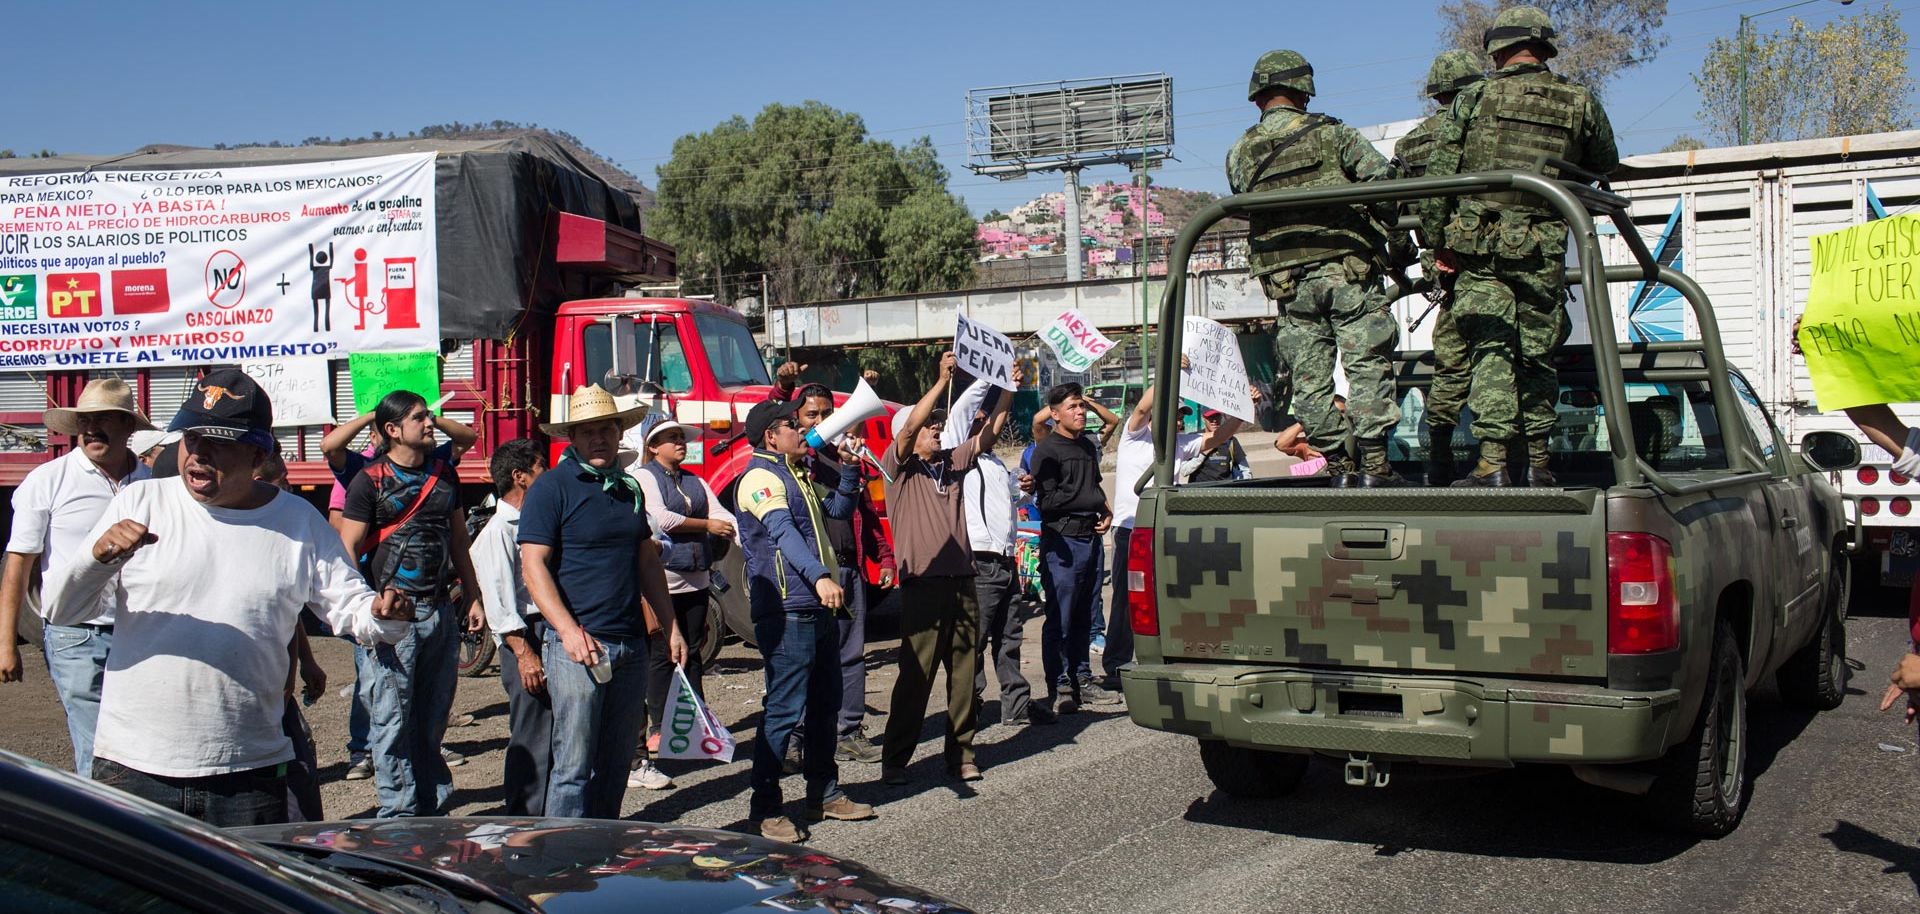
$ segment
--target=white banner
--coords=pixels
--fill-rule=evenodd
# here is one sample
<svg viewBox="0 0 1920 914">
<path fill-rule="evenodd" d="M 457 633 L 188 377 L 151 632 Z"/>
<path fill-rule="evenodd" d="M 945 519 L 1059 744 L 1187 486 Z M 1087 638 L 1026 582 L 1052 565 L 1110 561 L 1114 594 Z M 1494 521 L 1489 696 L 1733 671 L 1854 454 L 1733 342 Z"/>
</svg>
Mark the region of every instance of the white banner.
<svg viewBox="0 0 1920 914">
<path fill-rule="evenodd" d="M 984 324 L 969 320 L 964 314 L 958 314 L 954 348 L 958 368 L 975 377 L 984 379 L 999 387 L 1010 391 L 1016 389 L 1012 379 L 1014 348 L 1010 340 L 1003 334 Z"/>
<path fill-rule="evenodd" d="M 1084 373 L 1116 344 L 1106 337 L 1078 309 L 1068 309 L 1040 332 L 1040 337 L 1053 351 L 1062 368 L 1073 373 Z"/>
<path fill-rule="evenodd" d="M 1188 316 L 1184 320 L 1182 353 L 1186 356 L 1189 366 L 1181 371 L 1180 392 L 1183 397 L 1251 423 L 1256 419 L 1243 359 L 1234 333 L 1224 325 L 1204 317 Z"/>
<path fill-rule="evenodd" d="M 333 408 L 328 359 L 319 357 L 298 357 L 278 360 L 243 361 L 239 365 L 260 387 L 267 395 L 273 411 L 273 424 L 278 427 L 336 424 Z"/>
<path fill-rule="evenodd" d="M 132 368 L 309 356 L 340 357 L 349 352 L 435 349 L 439 343 L 433 154 L 417 154 L 298 164 L 154 171 L 104 171 L 16 175 L 0 178 L 0 370 Z"/>
</svg>

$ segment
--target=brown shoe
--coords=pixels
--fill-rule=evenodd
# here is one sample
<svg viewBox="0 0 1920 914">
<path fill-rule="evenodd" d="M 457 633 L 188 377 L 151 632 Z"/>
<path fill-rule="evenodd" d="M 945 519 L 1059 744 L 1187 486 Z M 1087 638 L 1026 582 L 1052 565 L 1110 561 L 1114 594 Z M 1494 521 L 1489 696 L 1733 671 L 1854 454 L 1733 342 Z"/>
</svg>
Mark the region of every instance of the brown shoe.
<svg viewBox="0 0 1920 914">
<path fill-rule="evenodd" d="M 761 836 L 774 840 L 790 843 L 798 843 L 806 840 L 807 834 L 787 816 L 777 816 L 762 820 L 758 825 Z"/>
<path fill-rule="evenodd" d="M 964 763 L 951 770 L 952 775 L 958 780 L 965 782 L 979 781 L 984 778 L 980 768 L 976 764 L 970 763 Z"/>
<path fill-rule="evenodd" d="M 892 785 L 904 785 L 909 783 L 910 779 L 905 768 L 882 765 L 882 779 L 884 783 Z"/>
<path fill-rule="evenodd" d="M 824 819 L 832 819 L 846 821 L 855 821 L 875 818 L 874 808 L 870 805 L 854 801 L 843 794 L 821 805 L 807 804 L 804 813 L 805 818 L 810 821 L 820 821 Z"/>
</svg>

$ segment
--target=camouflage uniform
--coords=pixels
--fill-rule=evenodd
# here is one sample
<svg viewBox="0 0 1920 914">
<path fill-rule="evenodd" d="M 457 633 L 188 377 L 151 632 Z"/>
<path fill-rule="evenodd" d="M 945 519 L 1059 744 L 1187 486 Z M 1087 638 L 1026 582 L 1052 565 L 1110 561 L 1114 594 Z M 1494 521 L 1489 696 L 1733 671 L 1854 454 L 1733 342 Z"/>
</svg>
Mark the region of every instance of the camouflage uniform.
<svg viewBox="0 0 1920 914">
<path fill-rule="evenodd" d="M 1399 419 L 1390 368 L 1398 331 L 1388 309 L 1381 278 L 1385 237 L 1376 214 L 1366 208 L 1344 205 L 1252 214 L 1249 269 L 1278 308 L 1277 348 L 1292 374 L 1294 407 L 1314 448 L 1328 453 L 1336 470 L 1345 470 L 1343 455 L 1350 436 L 1360 445 L 1365 473 L 1391 477 L 1384 441 Z M 1234 144 L 1227 157 L 1228 184 L 1234 193 L 1334 185 L 1393 177 L 1392 167 L 1358 132 L 1332 118 L 1283 103 L 1265 109 L 1259 122 Z M 1312 96 L 1311 69 L 1297 53 L 1278 51 L 1263 56 L 1255 69 L 1250 99 L 1278 85 Z M 1344 415 L 1333 407 L 1333 375 L 1336 350 L 1348 379 L 1349 405 Z"/>
<path fill-rule="evenodd" d="M 1527 443 L 1530 465 L 1548 480 L 1546 441 L 1556 422 L 1557 375 L 1550 358 L 1569 334 L 1564 275 L 1567 226 L 1541 198 L 1518 191 L 1463 198 L 1435 198 L 1421 203 L 1423 231 L 1447 250 L 1457 269 L 1452 311 L 1471 355 L 1473 432 L 1481 441 L 1481 461 L 1474 476 L 1489 478 L 1506 464 L 1509 446 Z M 1459 92 L 1437 130 L 1427 168 L 1431 176 L 1501 169 L 1530 169 L 1541 154 L 1563 159 L 1589 171 L 1605 174 L 1618 165 L 1618 154 L 1607 115 L 1589 90 L 1553 74 L 1540 62 L 1507 65 Z M 1489 54 L 1522 42 L 1547 47 L 1553 32 L 1544 13 L 1522 6 L 1502 12 L 1486 35 Z"/>
<path fill-rule="evenodd" d="M 1435 370 L 1425 401 L 1425 416 L 1430 429 L 1429 484 L 1446 484 L 1453 476 L 1452 438 L 1471 387 L 1470 351 L 1459 332 L 1451 305 L 1454 292 L 1453 275 L 1437 273 L 1430 240 L 1421 232 L 1421 274 L 1433 280 L 1440 302 L 1432 327 L 1432 348 Z M 1449 50 L 1437 56 L 1430 67 L 1425 94 L 1443 106 L 1396 143 L 1393 156 L 1402 177 L 1424 176 L 1439 125 L 1450 115 L 1446 107 L 1460 90 L 1484 78 L 1477 55 L 1461 50 Z"/>
</svg>

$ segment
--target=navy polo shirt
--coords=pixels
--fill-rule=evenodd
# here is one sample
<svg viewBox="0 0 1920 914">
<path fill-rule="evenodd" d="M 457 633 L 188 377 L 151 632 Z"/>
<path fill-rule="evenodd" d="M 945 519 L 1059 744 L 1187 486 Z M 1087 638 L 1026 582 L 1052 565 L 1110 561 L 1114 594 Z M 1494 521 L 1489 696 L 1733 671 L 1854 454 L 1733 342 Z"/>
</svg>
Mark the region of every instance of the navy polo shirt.
<svg viewBox="0 0 1920 914">
<path fill-rule="evenodd" d="M 523 502 L 517 542 L 550 546 L 549 567 L 563 602 L 578 624 L 595 637 L 619 639 L 643 637 L 646 633 L 637 564 L 638 553 L 651 534 L 643 510 L 635 511 L 637 495 L 622 486 L 612 493 L 570 457 L 540 476 L 528 491 Z"/>
</svg>

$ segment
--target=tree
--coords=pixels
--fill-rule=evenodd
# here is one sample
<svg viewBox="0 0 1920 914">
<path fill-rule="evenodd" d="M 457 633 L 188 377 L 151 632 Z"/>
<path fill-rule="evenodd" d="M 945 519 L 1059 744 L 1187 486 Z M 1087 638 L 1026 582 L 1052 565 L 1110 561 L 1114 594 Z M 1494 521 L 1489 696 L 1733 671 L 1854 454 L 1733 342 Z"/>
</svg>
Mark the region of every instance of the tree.
<svg viewBox="0 0 1920 914">
<path fill-rule="evenodd" d="M 1659 151 L 1664 152 L 1680 152 L 1696 150 L 1706 148 L 1706 143 L 1690 134 L 1683 134 L 1676 137 Z"/>
<path fill-rule="evenodd" d="M 1652 59 L 1669 41 L 1662 28 L 1668 5 L 1667 0 L 1535 0 L 1532 4 L 1550 15 L 1557 34 L 1553 41 L 1559 55 L 1549 63 L 1554 71 L 1599 93 L 1608 81 Z M 1501 9 L 1509 4 L 1492 0 L 1452 0 L 1440 6 L 1442 49 L 1462 48 L 1481 56 L 1489 69 L 1492 61 L 1484 53 L 1483 35 Z"/>
<path fill-rule="evenodd" d="M 929 137 L 903 145 L 870 139 L 861 118 L 815 101 L 796 105 L 769 104 L 750 122 L 737 114 L 708 131 L 678 138 L 671 159 L 657 169 L 659 181 L 653 228 L 677 249 L 683 288 L 728 302 L 758 290 L 764 276 L 774 301 L 786 302 L 959 288 L 971 279 L 975 223 L 961 202 L 946 190 L 947 172 L 939 164 Z"/>
<path fill-rule="evenodd" d="M 1747 142 L 1759 143 L 1904 130 L 1914 123 L 1908 100 L 1915 86 L 1906 66 L 1908 37 L 1900 23 L 1900 12 L 1890 5 L 1834 21 L 1815 31 L 1795 17 L 1783 29 L 1761 35 L 1749 28 L 1745 36 L 1715 39 L 1693 79 L 1702 101 L 1698 117 L 1711 135 L 1730 143 L 1741 142 L 1741 72 L 1743 55 L 1746 73 Z"/>
</svg>

